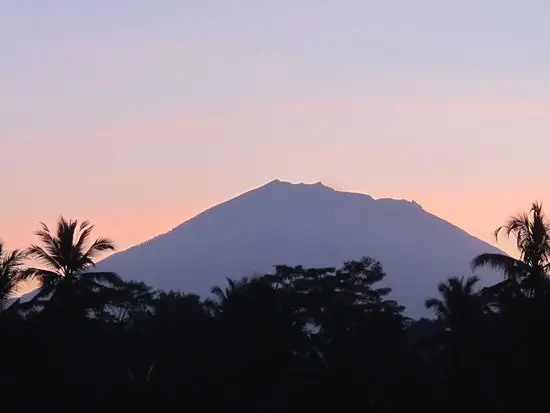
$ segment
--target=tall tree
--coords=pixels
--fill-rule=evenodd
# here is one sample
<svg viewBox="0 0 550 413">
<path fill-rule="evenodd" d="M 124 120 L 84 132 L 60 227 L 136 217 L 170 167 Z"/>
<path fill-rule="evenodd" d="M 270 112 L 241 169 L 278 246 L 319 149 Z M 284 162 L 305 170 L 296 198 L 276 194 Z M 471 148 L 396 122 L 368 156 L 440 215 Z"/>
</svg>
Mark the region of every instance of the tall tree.
<svg viewBox="0 0 550 413">
<path fill-rule="evenodd" d="M 474 321 L 478 320 L 483 311 L 483 298 L 475 288 L 480 279 L 476 276 L 465 278 L 450 277 L 446 282 L 439 284 L 438 289 L 441 298 L 428 298 L 425 303 L 426 307 L 433 310 L 438 317 L 443 321 L 448 329 L 453 330 L 458 330 L 470 325 Z"/>
<path fill-rule="evenodd" d="M 81 309 L 84 302 L 89 305 L 88 301 L 93 294 L 105 289 L 123 283 L 118 275 L 111 272 L 94 272 L 95 261 L 101 253 L 115 250 L 114 243 L 108 238 L 100 237 L 91 242 L 91 237 L 94 227 L 89 221 L 68 220 L 60 216 L 55 231 L 51 231 L 46 224 L 41 223 L 41 229 L 35 232 L 41 244 L 32 245 L 27 251 L 29 258 L 43 264 L 43 267 L 31 267 L 26 270 L 26 277 L 39 281 L 40 291 L 32 301 L 36 303 L 44 299 L 50 298 L 49 302 L 70 300 L 79 302 Z"/>
<path fill-rule="evenodd" d="M 311 324 L 328 331 L 339 316 L 346 320 L 345 326 L 350 326 L 357 316 L 369 312 L 381 312 L 398 315 L 405 309 L 387 297 L 391 292 L 390 288 L 379 286 L 385 276 L 382 266 L 379 262 L 369 257 L 362 257 L 360 260 L 345 262 L 341 269 L 329 268 L 311 268 L 280 266 L 276 266 L 276 273 L 264 276 L 275 288 L 286 290 L 293 294 L 297 315 L 303 319 L 303 324 Z"/>
<path fill-rule="evenodd" d="M 229 285 L 225 289 L 215 288 L 211 290 L 216 296 L 214 315 L 221 329 L 228 352 L 231 356 L 226 359 L 226 366 L 230 369 L 237 368 L 256 369 L 269 369 L 275 371 L 289 367 L 293 359 L 293 353 L 301 343 L 303 336 L 301 325 L 296 322 L 292 304 L 285 291 L 274 289 L 269 281 L 261 277 L 250 278 L 243 278 L 239 281 L 227 280 Z"/>
<path fill-rule="evenodd" d="M 96 309 L 95 315 L 103 320 L 119 324 L 131 324 L 150 314 L 155 297 L 158 293 L 152 289 L 153 288 L 142 282 L 130 281 L 115 286 L 104 294 L 104 300 L 101 300 L 104 305 Z"/>
<path fill-rule="evenodd" d="M 25 252 L 20 250 L 7 251 L 2 241 L 0 241 L 0 311 L 4 311 L 9 301 L 18 290 L 22 280 L 22 269 L 25 257 Z"/>
<path fill-rule="evenodd" d="M 504 254 L 488 253 L 482 254 L 474 258 L 471 265 L 475 269 L 486 266 L 503 271 L 505 276 L 505 282 L 498 286 L 509 286 L 513 289 L 518 287 L 530 297 L 534 296 L 537 292 L 546 294 L 548 290 L 548 277 L 550 269 L 550 225 L 545 217 L 541 203 L 534 202 L 528 213 L 522 213 L 512 217 L 502 226 L 496 229 L 494 234 L 497 241 L 500 233 L 504 232 L 507 237 L 514 237 L 516 241 L 516 246 L 520 255 L 519 260 Z"/>
<path fill-rule="evenodd" d="M 233 280 L 227 277 L 226 278 L 228 285 L 227 287 L 223 288 L 219 286 L 215 286 L 211 288 L 211 293 L 213 297 L 209 299 L 207 299 L 205 303 L 207 308 L 214 313 L 218 312 L 223 311 L 225 306 L 229 303 L 233 295 L 238 294 L 242 289 L 242 287 L 246 286 L 250 281 L 248 277 L 243 277 L 239 280 Z"/>
</svg>

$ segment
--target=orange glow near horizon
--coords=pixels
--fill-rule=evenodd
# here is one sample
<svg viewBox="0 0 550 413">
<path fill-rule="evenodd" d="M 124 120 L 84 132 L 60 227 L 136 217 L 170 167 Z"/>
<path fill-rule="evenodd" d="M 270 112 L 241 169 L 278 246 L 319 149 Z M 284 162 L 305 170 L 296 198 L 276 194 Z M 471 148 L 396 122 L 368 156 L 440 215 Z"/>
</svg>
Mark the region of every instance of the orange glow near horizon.
<svg viewBox="0 0 550 413">
<path fill-rule="evenodd" d="M 550 198 L 545 199 L 538 196 L 543 188 L 534 187 L 505 191 L 499 188 L 480 188 L 475 191 L 469 188 L 451 190 L 435 193 L 426 192 L 408 193 L 392 198 L 414 200 L 427 211 L 460 227 L 471 234 L 502 249 L 509 254 L 516 255 L 514 240 L 501 239 L 498 245 L 493 237 L 493 231 L 511 215 L 527 210 L 533 201 L 538 200 L 550 206 Z M 113 214 L 97 214 L 93 216 L 78 216 L 79 219 L 91 218 L 95 226 L 95 236 L 108 236 L 114 239 L 119 252 L 168 231 L 217 203 L 224 202 L 227 198 L 218 200 L 189 202 L 186 208 L 183 204 L 160 207 L 152 211 L 137 210 L 131 211 L 123 211 Z M 38 226 L 38 222 L 26 219 L 9 223 L 4 229 L 4 240 L 9 248 L 24 248 L 35 241 L 32 233 Z M 392 197 L 383 193 L 370 193 L 374 198 Z M 30 291 L 35 287 L 32 283 L 24 286 L 22 293 Z M 54 226 L 57 217 L 53 216 L 45 222 Z M 349 190 L 355 192 L 367 193 L 367 191 L 359 188 Z M 346 188 L 336 188 L 342 190 Z"/>
</svg>

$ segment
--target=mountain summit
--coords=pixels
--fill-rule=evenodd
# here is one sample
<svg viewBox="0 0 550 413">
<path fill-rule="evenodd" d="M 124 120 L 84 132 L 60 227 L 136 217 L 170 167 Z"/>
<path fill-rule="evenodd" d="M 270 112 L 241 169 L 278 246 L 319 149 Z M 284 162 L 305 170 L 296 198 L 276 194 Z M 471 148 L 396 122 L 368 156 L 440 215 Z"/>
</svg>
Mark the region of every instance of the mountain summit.
<svg viewBox="0 0 550 413">
<path fill-rule="evenodd" d="M 274 265 L 281 264 L 309 267 L 340 266 L 344 261 L 370 256 L 381 262 L 387 274 L 385 284 L 393 289 L 393 297 L 408 307 L 408 316 L 426 315 L 424 300 L 429 296 L 437 295 L 437 283 L 451 276 L 467 276 L 471 274 L 469 265 L 472 258 L 482 252 L 501 252 L 457 227 L 423 210 L 417 203 L 403 200 L 374 199 L 369 195 L 337 191 L 320 183 L 312 184 L 296 184 L 276 180 L 209 209 L 168 232 L 142 244 L 111 256 L 98 264 L 98 269 L 118 272 L 123 278 L 143 281 L 156 288 L 180 290 L 207 295 L 213 285 L 226 285 L 225 277 L 238 278 L 272 271 Z M 489 276 L 488 282 L 494 282 L 497 278 Z"/>
</svg>

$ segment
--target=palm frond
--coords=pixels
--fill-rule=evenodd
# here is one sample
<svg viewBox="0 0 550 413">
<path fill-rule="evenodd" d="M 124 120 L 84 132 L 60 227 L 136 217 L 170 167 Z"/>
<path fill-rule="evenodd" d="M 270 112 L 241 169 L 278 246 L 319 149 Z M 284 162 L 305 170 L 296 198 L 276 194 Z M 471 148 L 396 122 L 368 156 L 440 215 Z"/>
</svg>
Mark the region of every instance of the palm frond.
<svg viewBox="0 0 550 413">
<path fill-rule="evenodd" d="M 110 287 L 120 286 L 124 284 L 123 280 L 121 278 L 117 273 L 113 272 L 86 272 L 80 276 L 83 280 L 87 279 L 99 284 Z"/>
<path fill-rule="evenodd" d="M 27 250 L 27 254 L 29 258 L 36 260 L 43 264 L 52 270 L 59 271 L 63 266 L 60 258 L 55 251 L 47 251 L 48 247 L 44 248 L 40 246 L 36 245 L 31 245 Z"/>
<path fill-rule="evenodd" d="M 59 254 L 61 249 L 60 244 L 58 239 L 53 236 L 46 224 L 40 222 L 41 229 L 34 233 L 38 238 L 43 250 L 57 262 L 59 262 L 62 258 Z"/>
<path fill-rule="evenodd" d="M 37 260 L 47 267 L 47 269 L 58 273 L 61 277 L 72 276 L 85 272 L 89 268 L 95 266 L 95 260 L 100 252 L 111 251 L 115 249 L 113 241 L 107 238 L 99 238 L 94 241 L 87 247 L 88 241 L 94 228 L 89 221 L 84 221 L 79 224 L 78 220 L 65 219 L 64 217 L 60 217 L 57 224 L 55 235 L 46 224 L 41 223 L 41 229 L 35 232 L 40 242 L 38 245 L 33 245 L 27 250 L 30 257 Z"/>
<path fill-rule="evenodd" d="M 15 250 L 10 252 L 4 252 L 0 251 L 0 276 L 17 275 L 22 269 L 25 260 L 27 256 L 24 251 L 19 250 Z"/>
<path fill-rule="evenodd" d="M 94 228 L 95 227 L 88 222 L 89 221 L 86 221 L 82 222 L 79 229 L 80 233 L 77 240 L 75 244 L 75 250 L 80 251 L 78 252 L 83 252 L 85 249 L 86 244 Z"/>
<path fill-rule="evenodd" d="M 39 282 L 40 287 L 43 287 L 47 285 L 54 285 L 61 277 L 59 273 L 54 271 L 40 268 L 30 267 L 22 271 L 22 279 L 26 281 L 27 280 L 35 280 Z"/>
<path fill-rule="evenodd" d="M 94 228 L 89 221 L 82 221 L 67 219 L 61 215 L 53 232 L 46 224 L 40 223 L 40 229 L 34 233 L 40 241 L 37 245 L 33 245 L 27 250 L 28 256 L 42 264 L 45 268 L 31 267 L 21 272 L 21 279 L 37 279 L 40 284 L 40 293 L 32 300 L 31 306 L 47 306 L 45 302 L 55 301 L 57 305 L 75 294 L 81 297 L 85 296 L 89 298 L 96 293 L 101 293 L 104 289 L 117 287 L 123 283 L 117 274 L 109 272 L 88 272 L 88 269 L 95 266 L 94 260 L 100 252 L 114 250 L 114 243 L 109 238 L 101 238 L 89 243 L 89 239 Z"/>
<path fill-rule="evenodd" d="M 482 296 L 486 298 L 491 299 L 498 295 L 504 289 L 510 286 L 510 280 L 504 280 L 500 282 L 491 286 L 482 288 L 480 292 Z"/>
<path fill-rule="evenodd" d="M 521 260 L 532 266 L 543 266 L 550 261 L 550 226 L 546 219 L 543 209 L 542 204 L 534 201 L 528 213 L 523 213 L 510 217 L 506 223 L 495 231 L 495 236 L 498 241 L 499 232 L 504 232 L 508 238 L 515 237 L 517 249 L 520 253 Z"/>
<path fill-rule="evenodd" d="M 94 241 L 86 251 L 82 253 L 82 264 L 88 266 L 93 266 L 95 265 L 94 261 L 100 253 L 116 250 L 114 242 L 108 238 L 99 238 Z"/>
<path fill-rule="evenodd" d="M 8 251 L 5 248 L 2 242 L 0 242 L 0 307 L 4 307 L 7 301 L 13 297 L 18 292 L 22 279 L 21 274 L 26 256 L 25 252 L 20 250 Z"/>
<path fill-rule="evenodd" d="M 503 271 L 506 277 L 514 279 L 518 278 L 523 273 L 529 270 L 529 267 L 521 261 L 506 255 L 494 253 L 485 253 L 479 255 L 472 260 L 471 266 L 473 270 L 483 267 L 489 267 L 494 269 Z"/>
<path fill-rule="evenodd" d="M 451 277 L 445 282 L 438 284 L 438 290 L 440 294 L 440 298 L 430 298 L 425 301 L 426 308 L 434 311 L 438 318 L 445 322 L 449 329 L 461 328 L 482 315 L 486 310 L 482 295 L 474 288 L 479 281 L 478 276 L 471 276 L 466 278 Z"/>
<path fill-rule="evenodd" d="M 219 303 L 223 303 L 227 298 L 226 291 L 220 287 L 216 286 L 211 288 L 211 294 L 215 297 L 215 301 L 219 304 Z"/>
<path fill-rule="evenodd" d="M 428 298 L 425 302 L 425 307 L 428 309 L 433 310 L 437 317 L 439 318 L 443 318 L 448 315 L 447 314 L 447 310 L 444 304 L 440 299 L 434 298 Z"/>
</svg>

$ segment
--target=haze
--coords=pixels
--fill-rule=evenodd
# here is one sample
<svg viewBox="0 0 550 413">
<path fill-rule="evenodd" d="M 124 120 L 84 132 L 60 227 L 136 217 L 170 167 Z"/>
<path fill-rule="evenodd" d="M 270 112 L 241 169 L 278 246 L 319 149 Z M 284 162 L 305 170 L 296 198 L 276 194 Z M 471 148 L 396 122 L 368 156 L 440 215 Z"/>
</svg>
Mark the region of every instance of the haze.
<svg viewBox="0 0 550 413">
<path fill-rule="evenodd" d="M 492 243 L 491 233 L 509 214 L 525 210 L 536 198 L 549 205 L 547 167 L 550 148 L 550 56 L 548 52 L 550 2 L 531 0 L 528 6 L 516 1 L 468 0 L 457 2 L 433 0 L 339 1 L 185 1 L 105 0 L 39 2 L 28 0 L 6 0 L 0 6 L 0 171 L 2 178 L 1 235 L 9 248 L 28 246 L 38 221 L 52 222 L 60 215 L 92 219 L 99 234 L 113 237 L 121 249 L 168 230 L 206 208 L 276 178 L 297 182 L 323 182 L 333 187 L 383 197 L 412 199 L 433 213 Z M 498 244 L 511 253 L 511 244 Z"/>
</svg>

